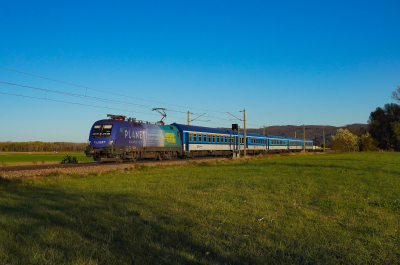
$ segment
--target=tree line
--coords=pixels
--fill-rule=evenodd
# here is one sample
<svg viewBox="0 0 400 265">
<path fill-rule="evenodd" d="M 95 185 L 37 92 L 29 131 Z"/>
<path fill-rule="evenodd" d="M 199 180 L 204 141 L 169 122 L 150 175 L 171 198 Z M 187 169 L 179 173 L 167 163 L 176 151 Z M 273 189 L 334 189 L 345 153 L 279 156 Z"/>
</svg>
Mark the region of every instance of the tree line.
<svg viewBox="0 0 400 265">
<path fill-rule="evenodd" d="M 393 103 L 387 103 L 383 108 L 379 107 L 370 113 L 367 130 L 362 130 L 358 133 L 347 130 L 340 129 L 332 136 L 331 147 L 333 150 L 346 151 L 373 151 L 377 150 L 400 151 L 400 105 Z M 400 86 L 392 93 L 391 98 L 399 102 L 400 102 Z"/>
<path fill-rule="evenodd" d="M 0 152 L 52 152 L 57 151 L 55 152 L 68 151 L 84 151 L 88 143 L 83 143 L 61 142 L 47 142 L 35 141 L 33 142 L 0 142 Z"/>
</svg>

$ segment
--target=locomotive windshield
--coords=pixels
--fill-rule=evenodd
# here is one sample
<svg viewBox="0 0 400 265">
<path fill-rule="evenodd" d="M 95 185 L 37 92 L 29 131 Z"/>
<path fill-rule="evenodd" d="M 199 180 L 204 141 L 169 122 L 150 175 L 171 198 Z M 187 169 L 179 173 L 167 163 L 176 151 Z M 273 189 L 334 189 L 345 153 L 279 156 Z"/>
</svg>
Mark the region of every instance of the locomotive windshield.
<svg viewBox="0 0 400 265">
<path fill-rule="evenodd" d="M 109 138 L 111 135 L 111 133 L 113 125 L 94 125 L 93 128 L 92 133 L 92 137 L 95 138 Z"/>
</svg>

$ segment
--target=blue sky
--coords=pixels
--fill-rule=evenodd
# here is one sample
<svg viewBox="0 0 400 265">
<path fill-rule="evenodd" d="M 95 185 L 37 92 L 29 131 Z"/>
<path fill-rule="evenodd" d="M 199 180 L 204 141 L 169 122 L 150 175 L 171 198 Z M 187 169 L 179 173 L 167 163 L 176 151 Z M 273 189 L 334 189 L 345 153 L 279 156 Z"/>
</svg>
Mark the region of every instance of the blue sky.
<svg viewBox="0 0 400 265">
<path fill-rule="evenodd" d="M 156 122 L 160 117 L 150 110 L 153 106 L 167 108 L 167 122 L 186 123 L 186 111 L 192 112 L 191 118 L 207 113 L 191 124 L 203 126 L 221 127 L 236 123 L 227 111 L 241 118 L 240 110 L 245 109 L 249 128 L 274 125 L 303 124 L 340 126 L 353 123 L 366 123 L 370 113 L 377 107 L 394 101 L 389 96 L 400 83 L 400 29 L 400 1 L 118 1 L 114 3 L 107 1 L 0 1 L 0 67 L 6 68 L 122 95 L 118 96 L 22 74 L 0 68 L 0 81 L 33 87 L 84 95 L 138 105 L 125 105 L 68 96 L 0 83 L 0 92 L 98 106 L 93 107 L 0 94 L 0 141 L 64 141 L 83 142 L 87 140 L 91 124 L 109 114 L 119 114 Z"/>
</svg>

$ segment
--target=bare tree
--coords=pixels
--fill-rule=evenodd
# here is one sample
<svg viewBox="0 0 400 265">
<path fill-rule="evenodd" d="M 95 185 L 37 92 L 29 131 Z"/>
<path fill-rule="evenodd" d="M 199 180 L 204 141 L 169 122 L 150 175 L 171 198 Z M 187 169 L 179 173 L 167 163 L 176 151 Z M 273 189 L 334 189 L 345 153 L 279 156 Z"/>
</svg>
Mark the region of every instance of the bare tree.
<svg viewBox="0 0 400 265">
<path fill-rule="evenodd" d="M 400 86 L 398 86 L 398 87 L 394 92 L 393 90 L 391 98 L 395 100 L 400 102 Z"/>
</svg>

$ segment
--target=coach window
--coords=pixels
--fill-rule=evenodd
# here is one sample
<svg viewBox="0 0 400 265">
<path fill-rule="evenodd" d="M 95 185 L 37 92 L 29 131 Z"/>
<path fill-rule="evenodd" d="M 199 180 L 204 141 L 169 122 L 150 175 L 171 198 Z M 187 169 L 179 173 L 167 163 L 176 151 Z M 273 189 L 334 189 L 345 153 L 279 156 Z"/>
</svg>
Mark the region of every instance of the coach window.
<svg viewBox="0 0 400 265">
<path fill-rule="evenodd" d="M 208 135 L 208 142 L 211 143 L 211 135 Z"/>
<path fill-rule="evenodd" d="M 212 138 L 213 138 L 213 143 L 215 143 L 216 137 L 214 134 Z"/>
<path fill-rule="evenodd" d="M 189 141 L 192 142 L 193 140 L 193 135 L 191 134 L 189 134 L 190 138 Z"/>
<path fill-rule="evenodd" d="M 194 142 L 197 142 L 197 134 L 194 134 Z"/>
<path fill-rule="evenodd" d="M 203 141 L 206 142 L 207 142 L 207 135 L 205 133 L 203 136 Z"/>
</svg>

